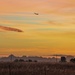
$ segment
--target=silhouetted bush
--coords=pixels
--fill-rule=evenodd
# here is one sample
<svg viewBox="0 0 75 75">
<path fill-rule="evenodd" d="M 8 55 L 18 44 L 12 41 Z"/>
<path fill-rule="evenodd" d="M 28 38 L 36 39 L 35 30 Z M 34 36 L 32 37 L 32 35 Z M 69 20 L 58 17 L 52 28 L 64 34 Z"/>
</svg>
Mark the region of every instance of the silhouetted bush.
<svg viewBox="0 0 75 75">
<path fill-rule="evenodd" d="M 32 62 L 31 58 L 30 60 L 29 58 L 28 62 Z"/>
<path fill-rule="evenodd" d="M 37 62 L 37 60 L 34 60 L 34 62 Z"/>
<path fill-rule="evenodd" d="M 19 62 L 19 60 L 17 59 L 15 59 L 14 62 Z"/>
<path fill-rule="evenodd" d="M 20 60 L 16 59 L 15 58 L 14 62 L 24 62 L 24 60 L 22 59 L 18 59 Z"/>
<path fill-rule="evenodd" d="M 72 59 L 69 61 L 75 63 L 75 58 L 73 59 Z"/>
<path fill-rule="evenodd" d="M 23 59 L 19 59 L 19 62 L 24 62 L 24 60 Z"/>
<path fill-rule="evenodd" d="M 66 62 L 66 57 L 61 57 L 61 62 Z"/>
</svg>

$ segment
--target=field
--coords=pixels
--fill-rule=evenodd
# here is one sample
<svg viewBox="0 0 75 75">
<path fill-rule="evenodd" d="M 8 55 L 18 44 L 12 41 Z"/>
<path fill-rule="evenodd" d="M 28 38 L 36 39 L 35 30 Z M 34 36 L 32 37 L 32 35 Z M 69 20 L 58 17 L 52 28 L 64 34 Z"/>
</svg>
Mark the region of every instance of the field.
<svg viewBox="0 0 75 75">
<path fill-rule="evenodd" d="M 10 62 L 6 63 L 2 63 L 1 61 L 0 66 L 0 75 L 75 75 L 75 64 L 73 63 L 45 63 L 33 62 L 27 63 L 29 62 L 16 62 L 8 63 Z"/>
</svg>

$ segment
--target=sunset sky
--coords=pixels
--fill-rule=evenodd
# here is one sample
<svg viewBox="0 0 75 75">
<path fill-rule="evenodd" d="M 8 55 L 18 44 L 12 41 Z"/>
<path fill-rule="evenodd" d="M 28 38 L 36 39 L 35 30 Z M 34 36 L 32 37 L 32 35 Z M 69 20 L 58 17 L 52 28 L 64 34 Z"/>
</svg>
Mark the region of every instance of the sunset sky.
<svg viewBox="0 0 75 75">
<path fill-rule="evenodd" d="M 0 56 L 5 56 L 11 54 L 20 55 L 18 56 L 25 55 L 40 56 L 45 55 L 58 54 L 62 54 L 75 55 L 75 0 L 0 0 Z M 34 14 L 34 13 L 38 13 L 39 15 Z"/>
</svg>

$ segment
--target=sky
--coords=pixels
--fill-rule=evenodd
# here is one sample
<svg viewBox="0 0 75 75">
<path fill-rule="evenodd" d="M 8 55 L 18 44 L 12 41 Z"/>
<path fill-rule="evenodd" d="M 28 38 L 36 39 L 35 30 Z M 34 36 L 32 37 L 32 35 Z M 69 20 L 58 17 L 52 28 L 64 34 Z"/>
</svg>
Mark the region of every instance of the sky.
<svg viewBox="0 0 75 75">
<path fill-rule="evenodd" d="M 39 56 L 55 54 L 60 54 L 75 55 L 75 0 L 0 0 L 0 56 L 5 56 L 11 54 L 19 55 L 19 56 L 23 55 L 34 56 Z M 38 13 L 38 15 L 34 14 L 37 13 Z"/>
</svg>

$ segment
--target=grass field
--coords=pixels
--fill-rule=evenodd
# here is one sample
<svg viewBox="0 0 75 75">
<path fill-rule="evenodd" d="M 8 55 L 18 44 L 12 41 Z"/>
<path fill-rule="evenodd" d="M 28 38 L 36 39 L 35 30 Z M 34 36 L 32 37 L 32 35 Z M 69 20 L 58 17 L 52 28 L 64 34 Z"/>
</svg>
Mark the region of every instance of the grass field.
<svg viewBox="0 0 75 75">
<path fill-rule="evenodd" d="M 0 75 L 75 75 L 75 64 L 73 63 L 46 63 L 32 62 L 28 63 L 27 61 L 27 63 L 25 62 L 21 63 L 23 62 L 19 63 L 20 62 L 14 63 L 16 62 L 8 63 L 10 62 L 6 63 L 2 63 L 1 61 L 0 66 Z"/>
</svg>

